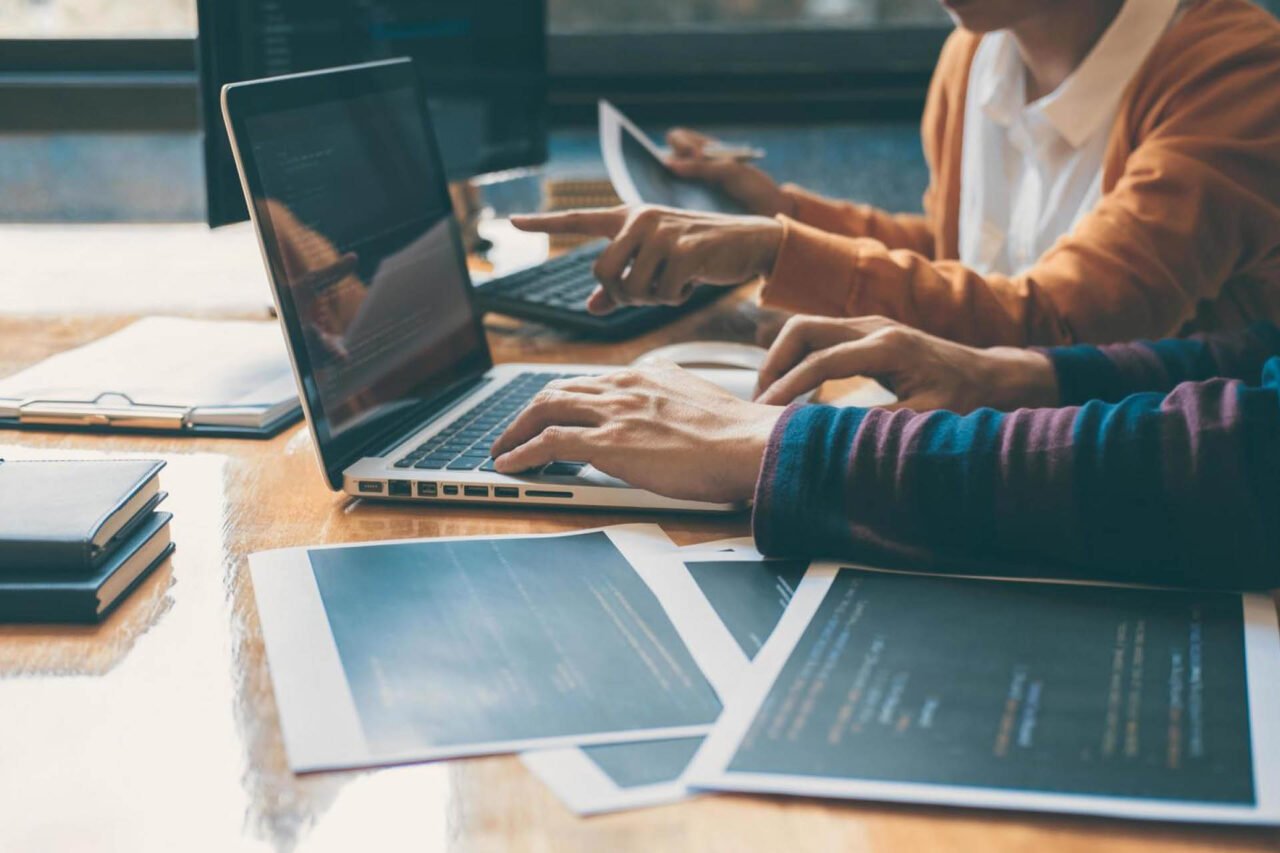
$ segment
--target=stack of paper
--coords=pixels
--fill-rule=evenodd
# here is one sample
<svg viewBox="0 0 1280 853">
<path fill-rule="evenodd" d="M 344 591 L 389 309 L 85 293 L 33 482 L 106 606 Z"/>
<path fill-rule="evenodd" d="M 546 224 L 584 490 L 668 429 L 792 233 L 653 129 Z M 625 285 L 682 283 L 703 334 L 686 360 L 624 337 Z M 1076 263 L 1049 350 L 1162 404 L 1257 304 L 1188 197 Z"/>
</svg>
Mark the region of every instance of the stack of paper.
<svg viewBox="0 0 1280 853">
<path fill-rule="evenodd" d="M 1280 705 L 1280 640 L 1274 607 L 1266 596 L 910 574 L 844 564 L 765 559 L 743 540 L 679 550 L 653 525 L 630 525 L 569 535 L 416 541 L 270 552 L 250 558 L 290 762 L 297 771 L 521 750 L 526 764 L 576 812 L 591 813 L 672 801 L 696 791 L 723 790 L 1095 814 L 1135 818 L 1253 823 L 1280 823 L 1280 726 L 1271 710 Z"/>
</svg>

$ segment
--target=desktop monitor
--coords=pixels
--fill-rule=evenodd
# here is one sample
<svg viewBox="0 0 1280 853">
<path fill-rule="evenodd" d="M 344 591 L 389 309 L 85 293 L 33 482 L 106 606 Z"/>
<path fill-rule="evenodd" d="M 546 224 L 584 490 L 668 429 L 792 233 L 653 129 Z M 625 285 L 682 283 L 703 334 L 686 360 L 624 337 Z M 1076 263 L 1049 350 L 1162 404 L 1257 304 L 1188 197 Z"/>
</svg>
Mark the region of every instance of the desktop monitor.
<svg viewBox="0 0 1280 853">
<path fill-rule="evenodd" d="M 401 56 L 413 57 L 425 84 L 447 177 L 452 181 L 544 163 L 546 156 L 546 0 L 198 0 L 200 88 L 209 225 L 216 226 L 247 219 L 243 196 L 219 110 L 221 87 L 227 83 Z"/>
</svg>

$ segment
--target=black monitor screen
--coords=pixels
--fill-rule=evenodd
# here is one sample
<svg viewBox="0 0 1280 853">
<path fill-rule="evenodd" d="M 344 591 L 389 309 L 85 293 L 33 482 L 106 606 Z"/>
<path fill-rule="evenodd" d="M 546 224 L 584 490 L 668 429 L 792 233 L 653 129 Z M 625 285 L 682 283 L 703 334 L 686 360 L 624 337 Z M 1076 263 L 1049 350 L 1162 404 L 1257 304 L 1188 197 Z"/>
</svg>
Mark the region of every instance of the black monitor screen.
<svg viewBox="0 0 1280 853">
<path fill-rule="evenodd" d="M 432 136 L 408 62 L 245 86 L 229 105 L 284 323 L 299 370 L 320 449 L 331 477 L 368 450 L 371 442 L 411 421 L 423 408 L 490 367 L 488 352 L 470 297 L 470 282 Z"/>
<path fill-rule="evenodd" d="M 424 81 L 448 179 L 452 180 L 543 163 L 546 157 L 546 69 L 544 0 L 199 0 L 200 73 L 209 223 L 215 226 L 244 219 L 247 213 L 219 113 L 219 91 L 227 83 L 401 56 L 413 57 Z"/>
</svg>

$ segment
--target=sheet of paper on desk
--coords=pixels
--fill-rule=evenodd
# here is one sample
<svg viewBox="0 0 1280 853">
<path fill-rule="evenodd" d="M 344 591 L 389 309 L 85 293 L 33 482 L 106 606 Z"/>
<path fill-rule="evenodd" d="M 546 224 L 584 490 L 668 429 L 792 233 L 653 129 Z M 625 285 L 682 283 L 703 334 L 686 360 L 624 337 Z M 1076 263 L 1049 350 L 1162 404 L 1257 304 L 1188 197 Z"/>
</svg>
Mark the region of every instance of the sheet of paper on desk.
<svg viewBox="0 0 1280 853">
<path fill-rule="evenodd" d="M 662 151 L 636 126 L 609 102 L 601 100 L 598 106 L 601 151 L 608 175 L 616 193 L 627 205 L 653 204 L 697 211 L 742 215 L 749 212 L 740 204 L 718 190 L 704 183 L 679 178 L 664 165 Z"/>
<path fill-rule="evenodd" d="M 522 754 L 522 760 L 571 808 L 582 815 L 654 805 L 683 799 L 690 792 L 683 777 L 702 740 L 693 738 L 540 751 Z M 717 543 L 706 543 L 712 548 L 702 551 L 676 551 L 665 570 L 693 588 L 692 595 L 707 602 L 714 613 L 709 618 L 719 620 L 733 637 L 737 659 L 718 676 L 731 687 L 740 682 L 750 661 L 780 619 L 808 563 L 802 560 L 771 560 L 713 548 Z M 740 546 L 742 540 L 730 540 Z"/>
<path fill-rule="evenodd" d="M 121 394 L 135 404 L 197 408 L 202 416 L 196 420 L 206 423 L 252 422 L 259 416 L 271 417 L 298 406 L 296 387 L 278 323 L 255 321 L 210 321 L 181 318 L 155 317 L 139 320 L 117 332 L 86 345 L 53 356 L 21 372 L 0 379 L 0 417 L 14 417 L 22 400 L 89 402 L 105 394 L 104 401 Z"/>
<path fill-rule="evenodd" d="M 716 540 L 684 546 L 678 549 L 681 556 L 686 557 L 703 553 L 718 553 L 733 552 L 745 557 L 757 559 L 765 559 L 756 548 L 753 537 L 748 536 Z"/>
<path fill-rule="evenodd" d="M 1267 596 L 914 575 L 824 563 L 811 566 L 782 619 L 693 762 L 691 784 L 711 789 L 1169 820 L 1273 823 L 1280 820 L 1280 651 L 1274 604 Z"/>
<path fill-rule="evenodd" d="M 268 552 L 251 555 L 250 565 L 289 761 L 297 772 L 561 746 L 702 735 L 719 714 L 723 658 L 734 653 L 732 639 L 680 581 L 656 561 L 675 547 L 655 525 L 624 525 L 590 532 L 542 536 L 415 540 Z"/>
</svg>

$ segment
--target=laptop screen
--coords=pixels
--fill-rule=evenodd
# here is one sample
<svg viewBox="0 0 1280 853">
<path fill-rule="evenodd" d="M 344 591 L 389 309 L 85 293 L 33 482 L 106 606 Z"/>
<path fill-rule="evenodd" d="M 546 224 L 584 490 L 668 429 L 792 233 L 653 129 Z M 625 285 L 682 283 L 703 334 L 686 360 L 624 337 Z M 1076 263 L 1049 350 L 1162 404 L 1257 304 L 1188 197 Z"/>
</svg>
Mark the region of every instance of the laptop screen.
<svg viewBox="0 0 1280 853">
<path fill-rule="evenodd" d="M 471 286 L 432 132 L 410 63 L 401 62 L 256 83 L 238 90 L 248 97 L 228 102 L 258 224 L 329 478 L 398 429 L 407 429 L 434 401 L 488 369 L 491 361 L 470 293 Z"/>
</svg>

